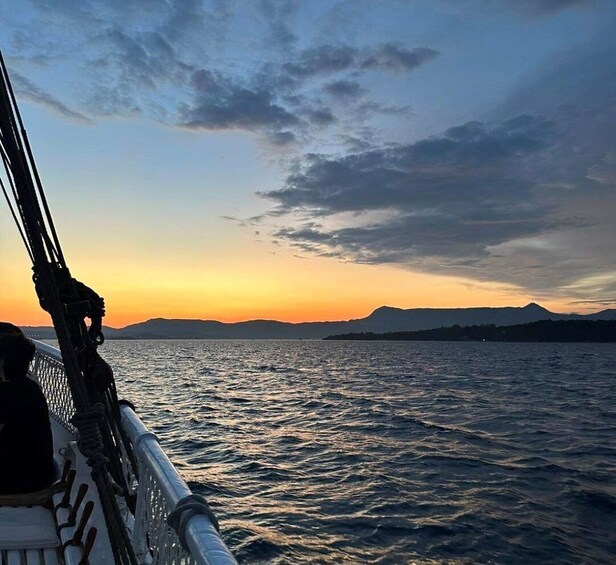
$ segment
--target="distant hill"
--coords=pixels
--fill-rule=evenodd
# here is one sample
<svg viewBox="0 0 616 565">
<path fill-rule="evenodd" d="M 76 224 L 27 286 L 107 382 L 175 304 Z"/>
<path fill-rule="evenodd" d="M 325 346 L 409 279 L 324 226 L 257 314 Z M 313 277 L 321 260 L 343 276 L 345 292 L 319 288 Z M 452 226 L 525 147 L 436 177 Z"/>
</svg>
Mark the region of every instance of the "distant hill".
<svg viewBox="0 0 616 565">
<path fill-rule="evenodd" d="M 534 322 L 542 320 L 616 320 L 616 309 L 611 309 L 588 315 L 554 313 L 532 302 L 525 307 L 479 308 L 454 308 L 450 309 L 428 308 L 403 309 L 384 306 L 377 309 L 367 317 L 345 321 L 290 323 L 268 320 L 255 320 L 233 323 L 225 323 L 211 320 L 153 319 L 118 329 L 105 327 L 105 334 L 108 339 L 320 339 L 335 334 L 368 332 L 379 333 L 426 330 L 457 325 L 466 326 L 492 324 L 496 326 L 504 326 Z M 51 327 L 23 327 L 27 334 L 40 339 L 53 339 L 55 335 Z"/>
<path fill-rule="evenodd" d="M 393 332 L 380 334 L 372 333 L 351 333 L 326 337 L 325 340 L 374 340 L 397 341 L 479 341 L 502 342 L 588 342 L 601 343 L 616 342 L 616 320 L 572 320 L 560 321 L 545 320 L 530 323 L 506 326 L 484 325 L 443 327 L 436 329 L 402 332 Z"/>
</svg>

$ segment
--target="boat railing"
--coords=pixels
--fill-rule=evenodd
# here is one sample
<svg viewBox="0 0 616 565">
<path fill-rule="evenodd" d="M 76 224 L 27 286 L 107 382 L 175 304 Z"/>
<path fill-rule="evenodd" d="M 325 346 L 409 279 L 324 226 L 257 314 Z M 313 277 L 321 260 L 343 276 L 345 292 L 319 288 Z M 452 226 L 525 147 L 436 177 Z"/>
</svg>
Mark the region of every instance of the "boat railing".
<svg viewBox="0 0 616 565">
<path fill-rule="evenodd" d="M 184 501 L 193 494 L 161 447 L 155 434 L 149 430 L 129 406 L 120 406 L 123 428 L 132 445 L 138 464 L 137 475 L 139 480 L 134 476 L 126 454 L 121 454 L 129 483 L 135 486 L 137 499 L 135 514 L 126 524 L 132 531 L 133 545 L 140 563 L 197 565 L 228 565 L 236 562 L 220 535 L 206 514 L 191 512 L 186 519 L 179 521 L 185 543 L 183 547 L 176 531 L 168 525 L 167 520 L 170 513 L 176 509 L 180 501 Z M 75 412 L 59 349 L 33 339 L 37 349 L 31 373 L 38 380 L 47 399 L 50 412 L 59 423 L 71 432 L 77 433 L 70 419 Z"/>
<path fill-rule="evenodd" d="M 76 427 L 71 423 L 71 419 L 75 412 L 75 408 L 72 398 L 60 351 L 51 345 L 38 341 L 32 340 L 36 347 L 36 351 L 31 371 L 32 375 L 39 383 L 48 403 L 49 411 L 62 426 L 72 433 L 76 434 Z"/>
</svg>

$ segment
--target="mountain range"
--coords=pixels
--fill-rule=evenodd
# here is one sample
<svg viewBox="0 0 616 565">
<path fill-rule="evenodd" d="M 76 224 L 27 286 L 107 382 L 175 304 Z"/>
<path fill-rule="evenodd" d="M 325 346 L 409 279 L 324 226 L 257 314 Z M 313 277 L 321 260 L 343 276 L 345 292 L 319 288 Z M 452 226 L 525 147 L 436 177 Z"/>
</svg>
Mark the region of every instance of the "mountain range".
<svg viewBox="0 0 616 565">
<path fill-rule="evenodd" d="M 103 331 L 108 339 L 321 339 L 334 334 L 370 332 L 379 333 L 426 330 L 457 325 L 466 326 L 489 324 L 500 326 L 522 324 L 544 320 L 616 320 L 616 309 L 609 309 L 587 315 L 553 313 L 534 302 L 522 307 L 434 308 L 423 308 L 403 309 L 385 306 L 376 309 L 368 317 L 341 321 L 289 323 L 271 320 L 254 320 L 232 323 L 227 323 L 211 320 L 197 320 L 156 318 L 117 329 L 108 327 Z M 24 332 L 31 337 L 41 339 L 53 339 L 56 335 L 51 327 L 23 327 Z"/>
</svg>

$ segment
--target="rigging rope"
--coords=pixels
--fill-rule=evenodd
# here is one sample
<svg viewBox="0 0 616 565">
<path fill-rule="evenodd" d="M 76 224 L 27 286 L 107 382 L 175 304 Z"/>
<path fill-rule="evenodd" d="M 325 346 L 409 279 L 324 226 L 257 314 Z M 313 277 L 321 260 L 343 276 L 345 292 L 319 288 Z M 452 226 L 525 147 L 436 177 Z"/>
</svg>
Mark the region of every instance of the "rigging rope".
<svg viewBox="0 0 616 565">
<path fill-rule="evenodd" d="M 3 57 L 0 52 L 0 152 L 14 201 L 14 207 L 1 177 L 2 190 L 33 264 L 33 278 L 40 305 L 51 315 L 58 340 L 71 393 L 76 410 L 73 421 L 78 431 L 78 443 L 91 468 L 91 475 L 97 487 L 116 563 L 120 565 L 136 565 L 137 561 L 116 497 L 116 487 L 119 483 L 130 509 L 134 511 L 134 500 L 130 495 L 119 457 L 120 445 L 129 455 L 129 459 L 134 462 L 131 446 L 121 434 L 120 414 L 112 369 L 98 354 L 97 347 L 105 341 L 102 332 L 102 319 L 105 314 L 104 300 L 90 288 L 72 277 L 66 264 L 23 123 L 19 111 Z M 90 327 L 86 325 L 85 318 L 90 319 Z"/>
<path fill-rule="evenodd" d="M 29 245 L 17 216 L 12 203 L 9 197 L 5 187 L 4 183 L 0 177 L 0 186 L 4 195 L 10 211 L 18 230 L 25 247 L 32 262 L 34 262 L 34 258 L 30 249 Z"/>
</svg>

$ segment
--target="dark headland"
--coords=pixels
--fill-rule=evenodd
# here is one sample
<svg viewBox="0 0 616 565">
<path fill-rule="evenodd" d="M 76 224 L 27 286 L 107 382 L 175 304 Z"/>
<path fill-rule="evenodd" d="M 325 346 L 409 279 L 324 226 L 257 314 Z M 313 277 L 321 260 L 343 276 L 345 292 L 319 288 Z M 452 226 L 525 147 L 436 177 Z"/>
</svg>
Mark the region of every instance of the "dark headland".
<svg viewBox="0 0 616 565">
<path fill-rule="evenodd" d="M 475 341 L 498 342 L 586 342 L 601 343 L 616 342 L 616 321 L 599 320 L 595 321 L 580 320 L 560 321 L 544 320 L 530 323 L 506 326 L 484 325 L 443 327 L 435 329 L 403 332 L 375 333 L 352 333 L 329 336 L 323 339 L 330 340 L 375 340 L 398 341 Z"/>
<path fill-rule="evenodd" d="M 166 319 L 158 318 L 120 328 L 104 328 L 106 339 L 322 339 L 328 336 L 351 333 L 369 333 L 410 332 L 447 327 L 484 325 L 507 326 L 530 323 L 545 320 L 563 321 L 568 320 L 616 320 L 616 309 L 609 309 L 587 315 L 554 313 L 534 303 L 521 307 L 439 308 L 424 308 L 402 309 L 385 306 L 375 309 L 368 317 L 341 321 L 289 323 L 272 320 L 253 320 L 234 323 L 225 323 L 213 320 Z M 55 333 L 51 327 L 24 327 L 25 334 L 37 339 L 55 339 Z"/>
</svg>

